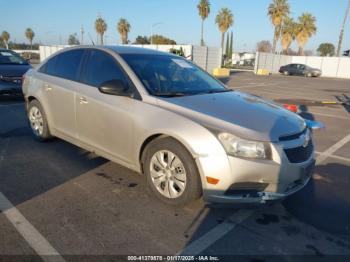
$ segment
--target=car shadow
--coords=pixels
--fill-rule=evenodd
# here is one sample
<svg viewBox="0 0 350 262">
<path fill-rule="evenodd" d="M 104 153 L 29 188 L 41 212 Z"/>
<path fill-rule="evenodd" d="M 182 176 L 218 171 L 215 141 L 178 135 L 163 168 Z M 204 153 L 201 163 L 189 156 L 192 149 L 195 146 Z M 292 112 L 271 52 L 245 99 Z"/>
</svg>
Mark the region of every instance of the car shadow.
<svg viewBox="0 0 350 262">
<path fill-rule="evenodd" d="M 350 233 L 349 220 L 350 222 L 350 191 L 348 190 L 350 186 L 349 173 L 350 175 L 350 166 L 345 164 L 333 163 L 328 163 L 316 167 L 316 171 L 313 179 L 300 191 L 286 199 L 283 203 L 285 207 L 293 216 L 302 221 L 324 231 L 335 234 L 349 237 Z"/>
<path fill-rule="evenodd" d="M 70 180 L 82 174 L 107 162 L 104 158 L 94 156 L 88 152 L 59 139 L 54 139 L 51 141 L 43 143 L 35 140 L 26 119 L 24 107 L 11 105 L 0 107 L 1 122 L 3 123 L 0 127 L 0 190 L 10 201 L 14 205 L 20 204 Z"/>
<path fill-rule="evenodd" d="M 339 103 L 340 102 L 341 102 L 345 110 L 349 113 L 350 113 L 350 97 L 348 95 L 344 94 L 340 95 L 336 95 L 335 97 Z"/>
<path fill-rule="evenodd" d="M 309 112 L 308 107 L 309 106 L 304 105 L 300 105 L 299 108 L 299 115 L 305 119 L 309 120 L 313 120 L 311 121 L 315 120 L 315 118 L 313 114 Z"/>
</svg>

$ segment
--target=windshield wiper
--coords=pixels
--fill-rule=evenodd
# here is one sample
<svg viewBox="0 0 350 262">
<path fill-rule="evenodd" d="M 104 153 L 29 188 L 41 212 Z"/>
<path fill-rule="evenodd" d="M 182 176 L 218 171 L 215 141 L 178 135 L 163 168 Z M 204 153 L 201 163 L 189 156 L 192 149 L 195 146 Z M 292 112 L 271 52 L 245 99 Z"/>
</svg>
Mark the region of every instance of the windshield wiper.
<svg viewBox="0 0 350 262">
<path fill-rule="evenodd" d="M 231 92 L 235 90 L 229 89 L 221 89 L 219 90 L 209 90 L 206 92 L 205 93 L 209 94 L 216 93 Z"/>
<path fill-rule="evenodd" d="M 187 95 L 186 93 L 174 92 L 161 92 L 159 93 L 154 93 L 153 95 L 157 96 L 166 97 L 179 97 Z"/>
</svg>

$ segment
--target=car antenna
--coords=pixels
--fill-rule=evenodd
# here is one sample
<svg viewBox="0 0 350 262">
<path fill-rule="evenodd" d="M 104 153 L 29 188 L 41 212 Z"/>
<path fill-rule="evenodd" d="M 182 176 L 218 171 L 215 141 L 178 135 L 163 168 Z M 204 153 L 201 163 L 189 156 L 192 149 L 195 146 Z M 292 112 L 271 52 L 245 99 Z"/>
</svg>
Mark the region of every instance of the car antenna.
<svg viewBox="0 0 350 262">
<path fill-rule="evenodd" d="M 93 46 L 95 45 L 95 44 L 89 32 L 88 31 L 88 35 L 91 41 Z"/>
</svg>

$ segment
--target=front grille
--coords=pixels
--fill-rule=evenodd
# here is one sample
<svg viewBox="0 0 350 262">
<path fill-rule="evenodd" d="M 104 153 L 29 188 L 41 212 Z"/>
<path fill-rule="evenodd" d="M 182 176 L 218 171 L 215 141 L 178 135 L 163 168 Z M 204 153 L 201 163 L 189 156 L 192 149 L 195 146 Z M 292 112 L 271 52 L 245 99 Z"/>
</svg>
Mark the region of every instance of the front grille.
<svg viewBox="0 0 350 262">
<path fill-rule="evenodd" d="M 306 127 L 303 131 L 292 135 L 288 135 L 279 137 L 279 140 L 282 141 L 286 141 L 298 139 L 299 137 L 307 132 L 307 128 Z"/>
<path fill-rule="evenodd" d="M 0 80 L 1 80 L 5 82 L 9 82 L 19 84 L 22 82 L 22 77 L 18 76 L 20 77 L 16 76 L 0 76 Z"/>
<path fill-rule="evenodd" d="M 308 160 L 312 154 L 313 150 L 313 144 L 311 140 L 310 141 L 306 147 L 301 146 L 299 147 L 294 148 L 284 149 L 284 151 L 288 159 L 291 163 L 299 163 L 304 162 Z"/>
</svg>

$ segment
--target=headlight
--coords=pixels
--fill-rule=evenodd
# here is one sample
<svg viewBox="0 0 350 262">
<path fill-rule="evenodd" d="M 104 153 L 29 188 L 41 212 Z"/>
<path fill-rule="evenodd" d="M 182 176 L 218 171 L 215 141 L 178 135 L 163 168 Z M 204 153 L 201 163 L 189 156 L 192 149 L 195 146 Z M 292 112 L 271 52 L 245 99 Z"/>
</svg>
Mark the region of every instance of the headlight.
<svg viewBox="0 0 350 262">
<path fill-rule="evenodd" d="M 219 133 L 218 138 L 223 145 L 227 153 L 227 154 L 238 157 L 250 158 L 263 159 L 271 159 L 271 151 L 270 147 L 268 143 L 253 141 L 245 140 L 228 133 Z"/>
</svg>

